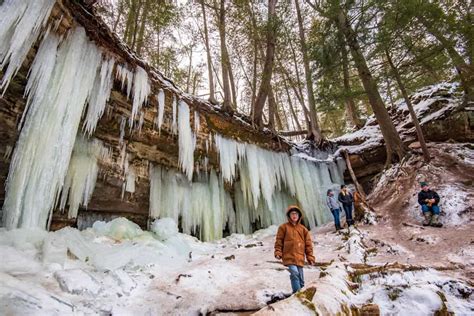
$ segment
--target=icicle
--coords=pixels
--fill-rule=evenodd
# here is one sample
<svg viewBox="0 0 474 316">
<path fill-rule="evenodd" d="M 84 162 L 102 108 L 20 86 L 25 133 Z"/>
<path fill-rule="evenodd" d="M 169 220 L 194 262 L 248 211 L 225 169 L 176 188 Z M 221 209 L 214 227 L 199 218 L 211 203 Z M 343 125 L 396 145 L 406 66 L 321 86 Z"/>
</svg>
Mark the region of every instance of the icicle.
<svg viewBox="0 0 474 316">
<path fill-rule="evenodd" d="M 46 24 L 52 9 L 56 1 L 54 0 L 37 0 L 33 1 L 15 0 L 5 0 L 0 7 L 0 73 L 8 65 L 0 82 L 0 89 L 4 94 L 11 80 L 21 66 L 31 47 L 36 42 L 41 30 Z"/>
<path fill-rule="evenodd" d="M 144 112 L 142 112 L 144 111 L 140 112 L 139 120 L 138 129 L 140 135 L 144 122 Z"/>
<path fill-rule="evenodd" d="M 3 157 L 3 159 L 6 163 L 9 160 L 13 151 L 13 147 L 9 145 L 6 145 L 5 151 Z"/>
<path fill-rule="evenodd" d="M 84 123 L 84 131 L 90 136 L 94 131 L 98 121 L 102 116 L 104 112 L 106 104 L 110 97 L 111 90 L 113 85 L 112 75 L 115 62 L 115 59 L 111 57 L 103 61 L 101 67 L 100 71 L 96 77 L 94 85 L 94 89 L 90 98 L 87 112 Z"/>
<path fill-rule="evenodd" d="M 116 70 L 116 78 L 118 78 L 121 82 L 121 88 L 123 92 L 125 86 L 125 82 L 127 83 L 127 87 L 126 91 L 128 100 L 130 97 L 131 91 L 133 83 L 133 74 L 130 70 L 126 68 L 126 66 L 117 65 Z"/>
<path fill-rule="evenodd" d="M 121 196 L 122 200 L 123 200 L 125 196 L 125 192 L 134 193 L 135 191 L 136 171 L 134 167 L 134 166 L 129 164 L 129 155 L 127 152 L 124 159 L 123 160 L 123 165 L 124 179 L 122 187 L 122 192 Z"/>
<path fill-rule="evenodd" d="M 129 125 L 133 128 L 133 123 L 140 110 L 142 106 L 147 100 L 149 94 L 151 90 L 147 72 L 141 67 L 137 66 L 134 76 L 133 89 L 133 96 L 132 111 Z"/>
<path fill-rule="evenodd" d="M 69 204 L 68 218 L 76 218 L 78 213 L 79 206 L 81 205 L 87 208 L 88 203 L 94 190 L 98 172 L 98 160 L 108 159 L 109 151 L 102 144 L 99 140 L 88 141 L 83 136 L 78 136 L 76 141 L 63 188 L 61 194 L 60 209 L 64 210 L 66 203 Z"/>
<path fill-rule="evenodd" d="M 164 113 L 165 101 L 165 94 L 163 89 L 160 89 L 157 96 L 158 106 L 158 110 L 157 125 L 159 132 L 161 131 L 161 127 L 163 122 Z"/>
<path fill-rule="evenodd" d="M 60 41 L 59 37 L 52 33 L 48 30 L 44 36 L 44 38 L 38 50 L 35 58 L 30 68 L 28 77 L 29 77 L 25 90 L 25 95 L 29 95 L 20 123 L 18 127 L 21 129 L 26 115 L 33 100 L 38 103 L 42 101 L 42 99 L 47 93 L 46 89 L 47 89 L 55 66 L 57 49 Z"/>
<path fill-rule="evenodd" d="M 162 190 L 162 170 L 160 166 L 156 166 L 150 165 L 150 196 L 149 194 L 150 202 L 150 217 L 154 219 L 160 217 L 160 211 L 162 204 L 161 196 Z"/>
<path fill-rule="evenodd" d="M 123 144 L 121 148 L 120 155 L 120 166 L 123 172 L 124 171 L 125 173 L 125 169 L 127 163 L 128 165 L 128 159 L 127 161 L 128 154 L 126 152 L 126 144 Z"/>
<path fill-rule="evenodd" d="M 184 101 L 180 100 L 178 107 L 178 111 L 179 147 L 179 164 L 181 168 L 187 176 L 190 181 L 193 175 L 194 163 L 194 152 L 193 137 L 191 128 L 190 123 L 190 112 L 189 107 Z"/>
<path fill-rule="evenodd" d="M 177 134 L 178 127 L 177 126 L 177 104 L 176 97 L 177 96 L 173 95 L 172 106 L 172 125 L 171 123 L 172 134 Z"/>
<path fill-rule="evenodd" d="M 236 217 L 236 230 L 238 233 L 249 234 L 251 233 L 251 226 L 249 214 L 249 210 L 246 202 L 243 196 L 243 192 L 237 184 L 235 187 L 235 195 Z"/>
<path fill-rule="evenodd" d="M 127 174 L 126 175 L 126 182 L 125 191 L 130 193 L 134 193 L 135 192 L 135 188 L 136 176 L 135 169 L 133 165 L 129 165 Z"/>
<path fill-rule="evenodd" d="M 336 163 L 339 171 L 341 182 L 339 183 L 343 184 L 344 183 L 344 179 L 343 176 L 346 169 L 347 168 L 346 163 L 344 158 L 340 157 L 339 156 L 336 160 Z"/>
<path fill-rule="evenodd" d="M 219 153 L 220 165 L 221 175 L 223 179 L 231 183 L 235 176 L 236 166 L 238 159 L 237 142 L 228 139 L 223 137 L 218 134 L 214 136 L 216 147 Z"/>
<path fill-rule="evenodd" d="M 119 141 L 119 145 L 122 145 L 124 140 L 125 132 L 126 122 L 126 118 L 122 116 L 121 118 L 120 129 Z"/>
<path fill-rule="evenodd" d="M 251 144 L 240 143 L 223 137 L 219 135 L 214 135 L 216 148 L 219 153 L 221 176 L 225 181 L 233 181 L 238 170 L 240 177 L 239 189 L 240 209 L 247 207 L 251 213 L 249 218 L 250 222 L 258 221 L 263 224 L 268 223 L 268 216 L 277 219 L 273 213 L 267 213 L 280 208 L 282 201 L 287 201 L 289 196 L 295 196 L 307 215 L 307 221 L 311 227 L 325 223 L 330 219 L 323 202 L 326 190 L 335 186 L 333 178 L 342 178 L 342 168 L 334 166 L 330 171 L 326 162 L 316 163 L 296 157 L 290 159 L 287 154 L 268 151 Z M 241 214 L 240 222 L 246 222 L 245 216 Z M 242 224 L 238 224 L 238 231 L 243 229 Z"/>
<path fill-rule="evenodd" d="M 37 57 L 41 60 L 47 60 L 52 64 L 52 58 L 45 58 L 50 54 L 56 56 L 55 65 L 45 89 L 45 95 L 38 95 L 40 84 L 31 84 L 36 90 L 31 90 L 28 101 L 30 105 L 24 121 L 24 125 L 16 145 L 7 182 L 6 195 L 3 208 L 3 222 L 7 228 L 26 227 L 36 227 L 45 228 L 48 216 L 54 205 L 57 195 L 63 184 L 67 171 L 75 139 L 85 105 L 91 94 L 97 72 L 101 62 L 101 53 L 97 47 L 88 40 L 82 27 L 78 27 L 72 31 L 57 51 L 55 45 L 49 45 L 49 51 Z M 49 67 L 42 67 L 35 73 L 31 73 L 29 80 L 40 82 L 42 75 L 42 70 L 48 72 Z"/>
</svg>

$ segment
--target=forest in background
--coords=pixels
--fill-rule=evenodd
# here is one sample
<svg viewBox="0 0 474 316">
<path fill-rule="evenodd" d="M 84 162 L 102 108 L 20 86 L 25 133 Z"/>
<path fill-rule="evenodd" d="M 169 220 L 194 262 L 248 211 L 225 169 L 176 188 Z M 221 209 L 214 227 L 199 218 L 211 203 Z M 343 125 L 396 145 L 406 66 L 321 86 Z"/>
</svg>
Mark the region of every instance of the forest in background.
<svg viewBox="0 0 474 316">
<path fill-rule="evenodd" d="M 409 103 L 408 95 L 421 87 L 443 81 L 455 80 L 460 82 L 467 102 L 473 101 L 473 51 L 474 29 L 472 19 L 472 2 L 468 0 L 451 1 L 405 0 L 388 1 L 384 0 L 294 0 L 290 1 L 206 0 L 187 1 L 153 0 L 102 0 L 96 8 L 110 26 L 136 53 L 171 79 L 186 92 L 198 95 L 217 104 L 230 113 L 236 111 L 249 115 L 257 126 L 263 126 L 287 136 L 304 137 L 320 142 L 361 127 L 368 115 L 375 114 L 387 146 L 388 160 L 403 158 L 406 151 L 391 121 L 386 108 L 402 97 Z M 412 115 L 421 144 L 423 138 L 413 111 Z"/>
</svg>

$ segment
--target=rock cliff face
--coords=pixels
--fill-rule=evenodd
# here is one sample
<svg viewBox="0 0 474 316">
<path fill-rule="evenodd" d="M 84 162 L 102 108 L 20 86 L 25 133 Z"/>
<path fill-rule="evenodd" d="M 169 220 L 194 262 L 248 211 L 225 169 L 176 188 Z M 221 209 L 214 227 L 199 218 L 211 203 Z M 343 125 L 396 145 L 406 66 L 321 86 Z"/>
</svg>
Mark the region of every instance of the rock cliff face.
<svg viewBox="0 0 474 316">
<path fill-rule="evenodd" d="M 427 142 L 444 142 L 448 141 L 463 142 L 474 142 L 474 113 L 473 108 L 463 108 L 462 96 L 457 83 L 443 83 L 427 87 L 413 94 L 411 98 Z M 348 151 L 350 160 L 356 175 L 366 188 L 370 188 L 372 177 L 383 169 L 386 157 L 384 142 L 375 118 L 371 115 L 363 128 L 353 133 L 349 133 L 334 140 L 339 147 Z M 389 107 L 389 112 L 403 141 L 417 153 L 422 154 L 417 144 L 415 130 L 404 101 L 400 100 L 393 105 Z"/>
<path fill-rule="evenodd" d="M 234 113 L 227 113 L 220 111 L 219 107 L 181 91 L 158 71 L 147 64 L 126 47 L 115 34 L 110 31 L 101 19 L 74 1 L 57 1 L 53 8 L 48 23 L 57 26 L 56 33 L 64 35 L 77 24 L 85 28 L 87 36 L 107 54 L 115 59 L 116 65 L 139 66 L 146 70 L 151 84 L 151 92 L 140 117 L 135 122 L 141 127 L 132 129 L 122 121 L 128 121 L 132 110 L 132 101 L 124 90 L 120 78 L 114 78 L 112 92 L 104 114 L 98 123 L 93 137 L 100 140 L 111 152 L 111 159 L 101 162 L 96 186 L 86 214 L 80 210 L 78 216 L 82 221 L 84 216 L 97 218 L 122 215 L 132 219 L 143 227 L 147 225 L 149 206 L 149 183 L 148 168 L 150 163 L 172 168 L 179 169 L 179 150 L 177 133 L 173 133 L 173 97 L 183 100 L 190 106 L 191 116 L 191 124 L 199 124 L 199 131 L 196 135 L 194 158 L 203 169 L 205 165 L 218 170 L 219 165 L 212 135 L 219 134 L 240 141 L 256 144 L 260 147 L 276 151 L 289 151 L 290 144 L 269 131 L 254 128 L 247 117 Z M 25 107 L 26 100 L 24 96 L 28 72 L 38 49 L 39 43 L 36 43 L 29 53 L 17 75 L 13 79 L 3 97 L 0 97 L 0 210 L 5 198 L 5 189 L 12 153 L 19 135 L 18 125 Z M 121 197 L 124 175 L 121 162 L 124 151 L 128 154 L 129 163 L 137 172 L 135 192 Z M 163 123 L 159 131 L 157 126 L 158 106 L 158 92 L 164 90 L 165 100 Z M 67 220 L 60 212 L 55 212 L 51 228 L 56 229 L 66 225 L 76 225 L 76 220 Z"/>
</svg>

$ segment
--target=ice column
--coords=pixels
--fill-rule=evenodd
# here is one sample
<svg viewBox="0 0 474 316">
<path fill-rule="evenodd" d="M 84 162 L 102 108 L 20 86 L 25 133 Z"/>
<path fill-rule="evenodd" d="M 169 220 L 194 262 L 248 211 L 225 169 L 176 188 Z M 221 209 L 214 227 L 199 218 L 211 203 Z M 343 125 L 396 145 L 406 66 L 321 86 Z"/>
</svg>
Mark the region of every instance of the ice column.
<svg viewBox="0 0 474 316">
<path fill-rule="evenodd" d="M 140 110 L 142 106 L 146 101 L 151 90 L 147 72 L 141 67 L 137 66 L 134 76 L 133 87 L 133 94 L 132 111 L 130 119 L 130 126 L 133 127 L 135 118 Z"/>
<path fill-rule="evenodd" d="M 86 208 L 94 190 L 98 172 L 98 161 L 102 160 L 106 160 L 109 153 L 108 149 L 103 146 L 101 141 L 97 140 L 87 140 L 82 136 L 78 136 L 76 141 L 61 195 L 60 209 L 64 211 L 67 202 L 69 206 L 68 213 L 68 218 L 76 218 L 80 204 Z"/>
<path fill-rule="evenodd" d="M 165 94 L 163 89 L 160 89 L 157 96 L 158 105 L 158 109 L 157 126 L 159 130 L 160 132 L 163 121 L 164 114 L 165 100 Z"/>
<path fill-rule="evenodd" d="M 90 136 L 94 131 L 98 121 L 102 116 L 104 112 L 106 104 L 110 97 L 111 90 L 113 85 L 113 71 L 115 62 L 115 58 L 108 58 L 107 60 L 103 61 L 99 72 L 96 77 L 88 108 L 84 123 L 84 131 Z"/>
<path fill-rule="evenodd" d="M 190 124 L 190 110 L 188 105 L 181 99 L 178 106 L 178 125 L 179 135 L 178 133 L 179 141 L 179 162 L 180 166 L 191 182 L 193 174 L 194 166 L 194 150 L 193 135 Z"/>
<path fill-rule="evenodd" d="M 30 73 L 31 88 L 28 100 L 29 108 L 24 119 L 24 124 L 17 142 L 10 166 L 3 209 L 3 223 L 9 229 L 19 227 L 36 227 L 45 228 L 50 212 L 54 206 L 57 195 L 63 185 L 81 118 L 81 116 L 94 88 L 95 78 L 102 61 L 102 55 L 99 49 L 87 39 L 84 29 L 79 27 L 71 31 L 59 48 L 55 45 L 60 42 L 55 35 L 48 34 L 43 41 L 35 60 L 36 70 Z M 44 78 L 49 78 L 48 82 L 43 82 Z"/>
</svg>

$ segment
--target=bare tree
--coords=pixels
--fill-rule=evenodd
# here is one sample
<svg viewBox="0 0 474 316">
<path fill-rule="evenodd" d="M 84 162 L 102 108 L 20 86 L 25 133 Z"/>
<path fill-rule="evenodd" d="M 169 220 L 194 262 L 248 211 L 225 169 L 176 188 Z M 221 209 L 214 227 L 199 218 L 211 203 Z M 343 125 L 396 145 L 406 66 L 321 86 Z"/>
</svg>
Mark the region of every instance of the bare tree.
<svg viewBox="0 0 474 316">
<path fill-rule="evenodd" d="M 315 142 L 319 144 L 323 139 L 323 137 L 319 125 L 318 121 L 318 117 L 316 109 L 316 103 L 314 95 L 312 76 L 309 64 L 308 50 L 307 47 L 304 30 L 303 19 L 299 3 L 299 0 L 295 0 L 295 4 L 297 15 L 299 31 L 301 50 L 303 57 L 303 62 L 305 73 L 306 87 L 308 100 L 310 120 L 310 128 L 308 136 L 313 138 Z"/>
<path fill-rule="evenodd" d="M 266 100 L 270 92 L 271 86 L 271 81 L 275 56 L 276 34 L 276 0 L 268 0 L 268 15 L 266 35 L 266 50 L 264 67 L 263 69 L 261 83 L 257 95 L 254 110 L 254 123 L 258 125 L 262 126 L 263 122 L 262 118 L 263 116 L 263 111 Z M 272 115 L 270 115 L 270 120 L 272 120 Z"/>
</svg>

